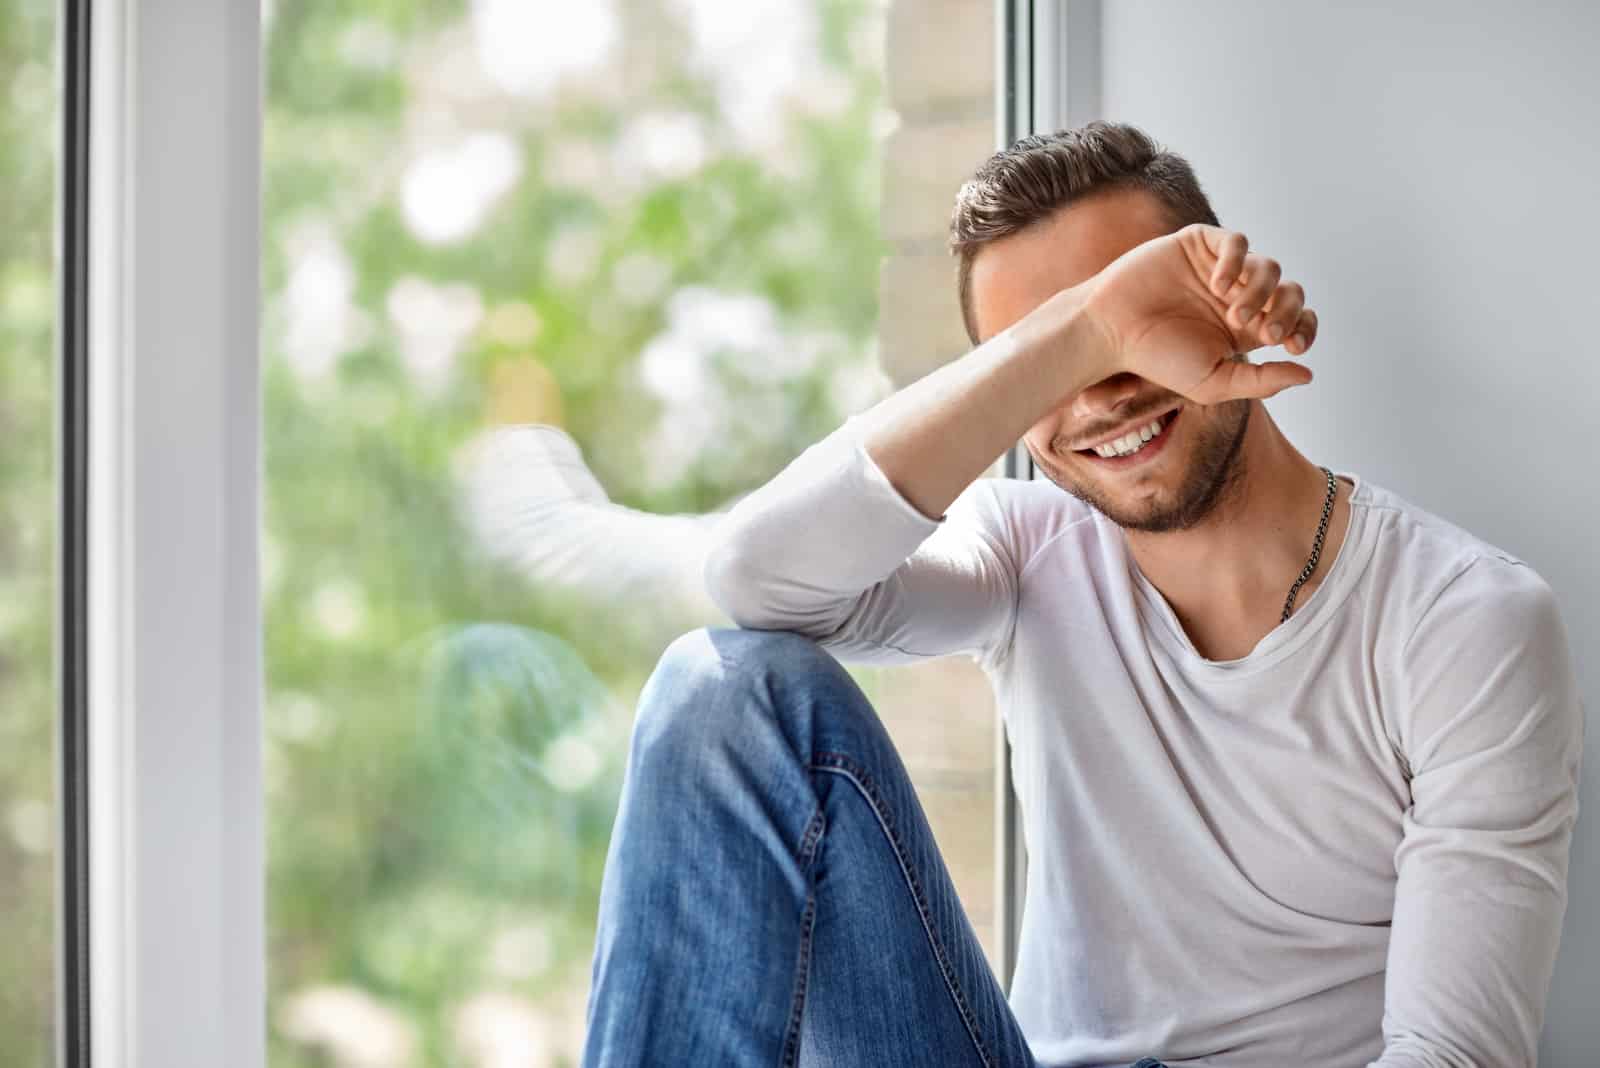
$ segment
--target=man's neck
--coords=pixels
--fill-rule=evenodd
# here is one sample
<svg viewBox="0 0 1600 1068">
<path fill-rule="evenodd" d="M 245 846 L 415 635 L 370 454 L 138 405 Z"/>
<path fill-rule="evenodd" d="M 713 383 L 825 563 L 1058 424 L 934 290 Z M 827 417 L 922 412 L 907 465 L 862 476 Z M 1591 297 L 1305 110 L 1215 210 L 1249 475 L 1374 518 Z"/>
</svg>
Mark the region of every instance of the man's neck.
<svg viewBox="0 0 1600 1068">
<path fill-rule="evenodd" d="M 1129 548 L 1142 573 L 1165 596 L 1200 654 L 1215 661 L 1246 656 L 1278 623 L 1288 591 L 1309 557 L 1327 490 L 1322 470 L 1298 452 L 1259 404 L 1248 422 L 1239 457 L 1241 473 L 1209 516 L 1192 528 L 1166 533 L 1126 532 Z M 1296 596 L 1297 609 L 1308 600 L 1338 555 L 1349 520 L 1348 486 L 1341 482 L 1318 566 Z"/>
</svg>

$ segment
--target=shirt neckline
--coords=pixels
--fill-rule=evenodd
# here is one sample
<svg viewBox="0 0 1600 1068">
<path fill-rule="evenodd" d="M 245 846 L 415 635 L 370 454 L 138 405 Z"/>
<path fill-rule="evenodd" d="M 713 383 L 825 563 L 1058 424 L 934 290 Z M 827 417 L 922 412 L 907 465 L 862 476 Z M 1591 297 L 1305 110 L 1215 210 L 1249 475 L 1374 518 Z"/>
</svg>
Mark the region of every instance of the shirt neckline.
<svg viewBox="0 0 1600 1068">
<path fill-rule="evenodd" d="M 1353 472 L 1335 471 L 1336 476 L 1351 480 L 1350 514 L 1346 533 L 1325 577 L 1287 621 L 1277 625 L 1245 656 L 1227 660 L 1208 660 L 1197 651 L 1163 595 L 1140 570 L 1118 528 L 1114 526 L 1135 592 L 1143 631 L 1192 670 L 1218 677 L 1240 677 L 1271 667 L 1299 649 L 1336 614 L 1353 589 L 1371 555 L 1373 524 L 1369 521 L 1370 485 Z M 1097 522 L 1110 523 L 1096 514 Z"/>
</svg>

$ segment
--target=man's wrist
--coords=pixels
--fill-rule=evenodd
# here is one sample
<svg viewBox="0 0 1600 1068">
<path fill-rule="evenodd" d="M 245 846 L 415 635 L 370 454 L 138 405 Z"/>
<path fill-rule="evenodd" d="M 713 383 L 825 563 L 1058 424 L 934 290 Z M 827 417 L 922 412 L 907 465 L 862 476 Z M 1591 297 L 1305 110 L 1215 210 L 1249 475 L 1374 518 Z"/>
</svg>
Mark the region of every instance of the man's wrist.
<svg viewBox="0 0 1600 1068">
<path fill-rule="evenodd" d="M 1018 331 L 1018 344 L 1026 349 L 1035 346 L 1049 354 L 1046 366 L 1054 403 L 1059 405 L 1072 395 L 1119 372 L 1120 347 L 1114 333 L 1094 309 L 1091 287 L 1086 283 L 1059 292 L 1038 307 L 1037 314 L 1024 317 L 1012 328 Z"/>
</svg>

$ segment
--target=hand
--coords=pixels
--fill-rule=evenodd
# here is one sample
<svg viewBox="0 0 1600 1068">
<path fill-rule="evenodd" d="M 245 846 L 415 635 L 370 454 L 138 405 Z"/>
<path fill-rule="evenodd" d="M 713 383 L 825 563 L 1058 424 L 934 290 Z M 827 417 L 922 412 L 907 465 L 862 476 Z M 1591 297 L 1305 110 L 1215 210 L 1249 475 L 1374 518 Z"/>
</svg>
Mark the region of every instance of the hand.
<svg viewBox="0 0 1600 1068">
<path fill-rule="evenodd" d="M 1263 398 L 1311 380 L 1311 370 L 1294 361 L 1248 362 L 1242 354 L 1267 345 L 1281 344 L 1290 355 L 1302 356 L 1316 340 L 1317 315 L 1304 305 L 1304 290 L 1298 283 L 1282 281 L 1279 263 L 1250 251 L 1244 234 L 1202 224 L 1194 224 L 1134 247 L 1086 282 L 1085 312 L 1099 325 L 1113 351 L 1111 361 L 1117 372 L 1130 372 L 1203 405 L 1244 398 Z"/>
</svg>

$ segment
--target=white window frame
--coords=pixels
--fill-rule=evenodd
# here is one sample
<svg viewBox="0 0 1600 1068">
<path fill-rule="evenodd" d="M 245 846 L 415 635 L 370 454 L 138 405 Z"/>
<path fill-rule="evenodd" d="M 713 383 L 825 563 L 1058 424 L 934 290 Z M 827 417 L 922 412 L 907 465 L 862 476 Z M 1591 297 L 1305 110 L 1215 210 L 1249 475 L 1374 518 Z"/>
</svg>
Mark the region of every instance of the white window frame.
<svg viewBox="0 0 1600 1068">
<path fill-rule="evenodd" d="M 260 620 L 257 580 L 259 437 L 260 6 L 256 0 L 94 0 L 91 15 L 89 307 L 89 671 L 91 1049 L 94 1068 L 259 1068 L 265 1061 L 265 963 Z"/>
</svg>

